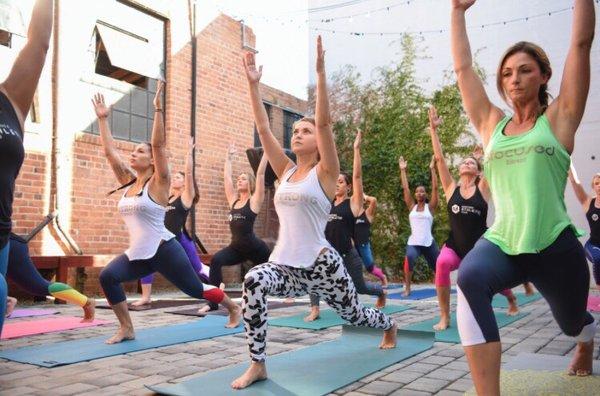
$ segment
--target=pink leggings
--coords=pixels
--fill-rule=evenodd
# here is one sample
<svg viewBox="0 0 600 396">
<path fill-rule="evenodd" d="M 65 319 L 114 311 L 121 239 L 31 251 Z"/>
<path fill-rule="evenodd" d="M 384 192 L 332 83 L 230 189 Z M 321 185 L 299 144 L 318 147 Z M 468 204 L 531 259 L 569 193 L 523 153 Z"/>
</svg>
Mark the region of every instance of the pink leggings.
<svg viewBox="0 0 600 396">
<path fill-rule="evenodd" d="M 435 285 L 441 287 L 449 287 L 451 283 L 450 278 L 450 272 L 458 269 L 461 263 L 461 259 L 454 250 L 444 245 L 441 250 L 436 262 Z M 513 296 L 511 289 L 507 289 L 500 292 L 500 293 L 508 298 Z"/>
</svg>

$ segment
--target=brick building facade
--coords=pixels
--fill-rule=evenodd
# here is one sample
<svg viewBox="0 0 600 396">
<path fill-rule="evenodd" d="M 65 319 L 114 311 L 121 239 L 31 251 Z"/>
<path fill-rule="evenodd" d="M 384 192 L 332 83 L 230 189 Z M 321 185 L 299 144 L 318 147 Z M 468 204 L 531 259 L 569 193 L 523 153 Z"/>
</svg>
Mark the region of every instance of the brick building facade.
<svg viewBox="0 0 600 396">
<path fill-rule="evenodd" d="M 153 115 L 152 98 L 158 75 L 163 72 L 167 80 L 165 116 L 172 170 L 182 169 L 188 140 L 191 133 L 192 79 L 192 22 L 190 1 L 141 1 L 108 0 L 99 2 L 56 0 L 54 35 L 32 111 L 27 121 L 25 138 L 26 158 L 17 182 L 14 206 L 14 232 L 26 235 L 49 213 L 58 208 L 58 218 L 30 241 L 31 254 L 40 255 L 66 255 L 75 253 L 73 247 L 78 246 L 85 255 L 120 254 L 127 247 L 127 232 L 115 208 L 120 194 L 105 195 L 118 185 L 103 153 L 90 100 L 95 91 L 103 93 L 108 103 L 112 103 L 111 127 L 122 155 L 126 158 L 137 142 L 149 139 Z M 255 146 L 254 123 L 241 58 L 245 50 L 253 47 L 255 40 L 252 30 L 222 13 L 213 18 L 197 20 L 196 143 L 195 170 L 201 198 L 195 212 L 197 234 L 210 254 L 229 243 L 228 211 L 223 188 L 223 164 L 228 144 L 233 141 L 239 149 L 234 162 L 234 173 L 250 170 L 243 149 Z M 263 84 L 262 91 L 274 132 L 283 143 L 290 133 L 291 123 L 307 110 L 307 102 Z M 0 45 L 0 78 L 4 77 L 25 39 L 13 34 L 10 46 Z M 255 229 L 260 237 L 276 236 L 277 221 L 273 211 L 262 210 Z M 87 279 L 96 280 L 98 269 L 86 269 Z M 30 10 L 25 9 L 21 12 L 27 21 Z"/>
</svg>

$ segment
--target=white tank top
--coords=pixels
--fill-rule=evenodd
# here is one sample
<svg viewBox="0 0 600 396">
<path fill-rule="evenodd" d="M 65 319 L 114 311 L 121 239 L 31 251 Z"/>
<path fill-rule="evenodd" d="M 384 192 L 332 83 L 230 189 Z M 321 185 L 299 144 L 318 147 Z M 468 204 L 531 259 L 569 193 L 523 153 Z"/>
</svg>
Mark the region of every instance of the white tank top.
<svg viewBox="0 0 600 396">
<path fill-rule="evenodd" d="M 409 219 L 411 230 L 411 234 L 408 240 L 408 245 L 419 246 L 430 246 L 433 241 L 433 237 L 431 231 L 433 221 L 433 217 L 429 210 L 429 205 L 426 203 L 423 211 L 417 211 L 418 204 L 414 205 L 409 215 Z"/>
<path fill-rule="evenodd" d="M 162 240 L 166 241 L 171 239 L 175 236 L 165 228 L 164 221 L 166 208 L 154 202 L 150 197 L 148 193 L 148 182 L 144 186 L 141 194 L 126 198 L 127 190 L 118 203 L 118 209 L 129 231 L 130 243 L 128 249 L 124 252 L 130 260 L 138 260 L 151 258 L 155 255 Z"/>
<path fill-rule="evenodd" d="M 289 179 L 298 168 L 294 167 L 284 174 L 274 197 L 274 205 L 280 221 L 279 237 L 269 260 L 274 263 L 299 268 L 307 268 L 312 266 L 324 248 L 333 249 L 325 237 L 325 229 L 331 208 L 331 204 L 320 185 L 315 166 L 302 181 L 290 182 Z"/>
</svg>

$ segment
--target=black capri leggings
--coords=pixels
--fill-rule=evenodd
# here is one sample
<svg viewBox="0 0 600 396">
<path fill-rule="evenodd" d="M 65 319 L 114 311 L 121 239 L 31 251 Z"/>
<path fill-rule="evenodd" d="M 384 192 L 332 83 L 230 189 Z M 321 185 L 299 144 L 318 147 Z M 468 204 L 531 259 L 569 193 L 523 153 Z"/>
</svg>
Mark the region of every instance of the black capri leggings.
<svg viewBox="0 0 600 396">
<path fill-rule="evenodd" d="M 567 335 L 585 337 L 587 342 L 591 329 L 584 328 L 593 323 L 594 319 L 587 311 L 587 305 L 590 277 L 583 247 L 570 227 L 563 231 L 549 247 L 536 254 L 507 255 L 496 245 L 482 237 L 463 260 L 458 272 L 458 302 L 457 313 L 458 329 L 464 346 L 500 341 L 499 333 L 491 303 L 493 295 L 505 289 L 509 289 L 525 282 L 532 282 L 549 304 L 554 317 L 563 332 Z"/>
</svg>

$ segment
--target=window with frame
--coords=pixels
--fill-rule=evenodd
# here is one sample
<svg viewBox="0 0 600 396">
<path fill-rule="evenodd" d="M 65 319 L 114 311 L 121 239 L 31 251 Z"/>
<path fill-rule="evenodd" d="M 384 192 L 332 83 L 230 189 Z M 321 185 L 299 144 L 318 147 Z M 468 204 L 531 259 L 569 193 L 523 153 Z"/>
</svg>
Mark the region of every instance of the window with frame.
<svg viewBox="0 0 600 396">
<path fill-rule="evenodd" d="M 263 102 L 269 120 L 269 124 L 271 127 L 272 123 L 272 107 L 269 103 Z M 256 125 L 254 125 L 254 147 L 261 147 L 261 144 Z"/>
<path fill-rule="evenodd" d="M 25 30 L 22 15 L 18 5 L 20 2 L 13 0 L 0 0 L 0 45 L 11 48 L 13 43 L 13 35 L 25 37 Z"/>
<path fill-rule="evenodd" d="M 294 123 L 302 118 L 303 116 L 299 114 L 289 111 L 283 109 L 283 142 L 284 148 L 289 149 L 291 148 L 291 140 L 293 132 Z"/>
</svg>

